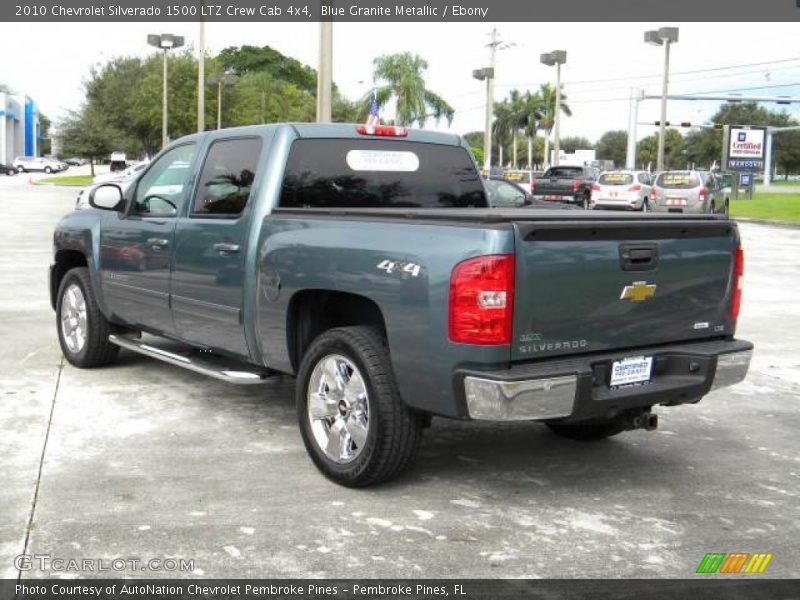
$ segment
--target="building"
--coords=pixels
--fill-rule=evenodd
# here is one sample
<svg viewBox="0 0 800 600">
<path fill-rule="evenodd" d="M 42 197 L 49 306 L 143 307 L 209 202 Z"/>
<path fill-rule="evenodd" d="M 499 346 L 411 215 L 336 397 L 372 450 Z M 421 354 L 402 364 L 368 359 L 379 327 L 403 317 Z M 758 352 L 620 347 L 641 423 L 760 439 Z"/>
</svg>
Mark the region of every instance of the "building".
<svg viewBox="0 0 800 600">
<path fill-rule="evenodd" d="M 39 141 L 41 136 L 38 111 L 36 104 L 32 99 L 27 96 L 0 92 L 0 163 L 11 164 L 16 156 L 37 156 L 39 151 Z"/>
</svg>

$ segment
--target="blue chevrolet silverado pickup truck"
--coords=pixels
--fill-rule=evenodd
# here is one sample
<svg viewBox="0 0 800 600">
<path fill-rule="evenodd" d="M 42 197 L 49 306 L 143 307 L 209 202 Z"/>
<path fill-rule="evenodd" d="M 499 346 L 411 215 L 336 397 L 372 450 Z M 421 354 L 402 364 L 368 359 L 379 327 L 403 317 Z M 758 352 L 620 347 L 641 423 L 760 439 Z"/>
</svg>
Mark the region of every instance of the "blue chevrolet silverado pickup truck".
<svg viewBox="0 0 800 600">
<path fill-rule="evenodd" d="M 744 379 L 753 346 L 734 337 L 741 296 L 743 256 L 736 224 L 719 216 L 637 215 L 578 211 L 488 208 L 483 182 L 466 145 L 458 136 L 397 128 L 336 124 L 281 124 L 230 129 L 187 136 L 166 147 L 126 191 L 111 182 L 91 189 L 88 209 L 75 211 L 58 222 L 49 287 L 61 347 L 68 362 L 84 369 L 113 363 L 120 347 L 236 384 L 260 383 L 281 373 L 295 377 L 298 424 L 310 457 L 324 475 L 346 486 L 364 486 L 392 479 L 411 463 L 432 415 L 460 419 L 540 421 L 560 435 L 579 440 L 599 440 L 633 428 L 653 429 L 658 424 L 652 406 L 694 403 L 713 390 Z"/>
</svg>

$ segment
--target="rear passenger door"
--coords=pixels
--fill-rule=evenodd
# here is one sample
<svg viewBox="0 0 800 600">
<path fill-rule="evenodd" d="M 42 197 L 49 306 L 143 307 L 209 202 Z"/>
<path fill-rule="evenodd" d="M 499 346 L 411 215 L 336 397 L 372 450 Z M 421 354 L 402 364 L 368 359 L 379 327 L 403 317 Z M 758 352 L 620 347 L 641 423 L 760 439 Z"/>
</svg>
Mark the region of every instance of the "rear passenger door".
<svg viewBox="0 0 800 600">
<path fill-rule="evenodd" d="M 172 280 L 172 310 L 178 334 L 186 340 L 243 356 L 248 356 L 242 317 L 244 272 L 250 220 L 248 216 L 252 209 L 251 195 L 262 144 L 261 137 L 219 138 L 209 146 L 188 212 L 178 220 L 175 236 L 176 242 Z"/>
</svg>

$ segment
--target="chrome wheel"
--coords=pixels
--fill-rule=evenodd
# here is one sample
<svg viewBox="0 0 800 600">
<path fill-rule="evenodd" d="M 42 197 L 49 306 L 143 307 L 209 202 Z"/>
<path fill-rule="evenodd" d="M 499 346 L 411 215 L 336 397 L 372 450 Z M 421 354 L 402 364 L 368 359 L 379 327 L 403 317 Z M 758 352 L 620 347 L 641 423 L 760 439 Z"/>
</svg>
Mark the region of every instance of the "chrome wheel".
<svg viewBox="0 0 800 600">
<path fill-rule="evenodd" d="M 80 353 L 86 342 L 87 332 L 88 334 L 86 303 L 84 295 L 80 287 L 73 282 L 63 293 L 60 319 L 63 339 L 70 353 L 75 354 Z"/>
<path fill-rule="evenodd" d="M 369 400 L 366 386 L 360 372 L 353 362 L 341 355 L 326 355 L 318 361 L 311 374 L 307 390 L 307 413 L 313 436 L 318 446 L 330 460 L 340 464 L 350 463 L 358 457 L 366 444 L 369 427 Z"/>
</svg>

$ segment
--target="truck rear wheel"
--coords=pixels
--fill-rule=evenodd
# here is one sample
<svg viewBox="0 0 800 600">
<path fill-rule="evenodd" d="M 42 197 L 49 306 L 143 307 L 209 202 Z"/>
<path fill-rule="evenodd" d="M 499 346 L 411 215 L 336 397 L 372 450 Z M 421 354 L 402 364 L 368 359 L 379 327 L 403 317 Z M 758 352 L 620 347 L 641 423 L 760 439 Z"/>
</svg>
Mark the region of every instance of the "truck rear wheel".
<svg viewBox="0 0 800 600">
<path fill-rule="evenodd" d="M 56 309 L 58 338 L 64 356 L 72 365 L 82 368 L 91 368 L 105 365 L 115 361 L 120 347 L 107 341 L 113 327 L 98 308 L 87 267 L 78 267 L 68 271 L 60 282 Z"/>
<path fill-rule="evenodd" d="M 419 447 L 424 421 L 422 416 L 409 409 L 401 400 L 392 369 L 385 339 L 376 328 L 359 326 L 333 329 L 322 334 L 311 344 L 302 361 L 298 374 L 296 397 L 297 410 L 301 433 L 308 453 L 319 470 L 334 482 L 351 487 L 363 487 L 393 479 L 409 466 Z"/>
<path fill-rule="evenodd" d="M 597 441 L 611 437 L 625 431 L 628 427 L 627 421 L 623 418 L 610 419 L 612 420 L 600 421 L 571 423 L 551 422 L 546 423 L 552 432 L 559 436 L 574 440 L 588 442 Z"/>
</svg>

